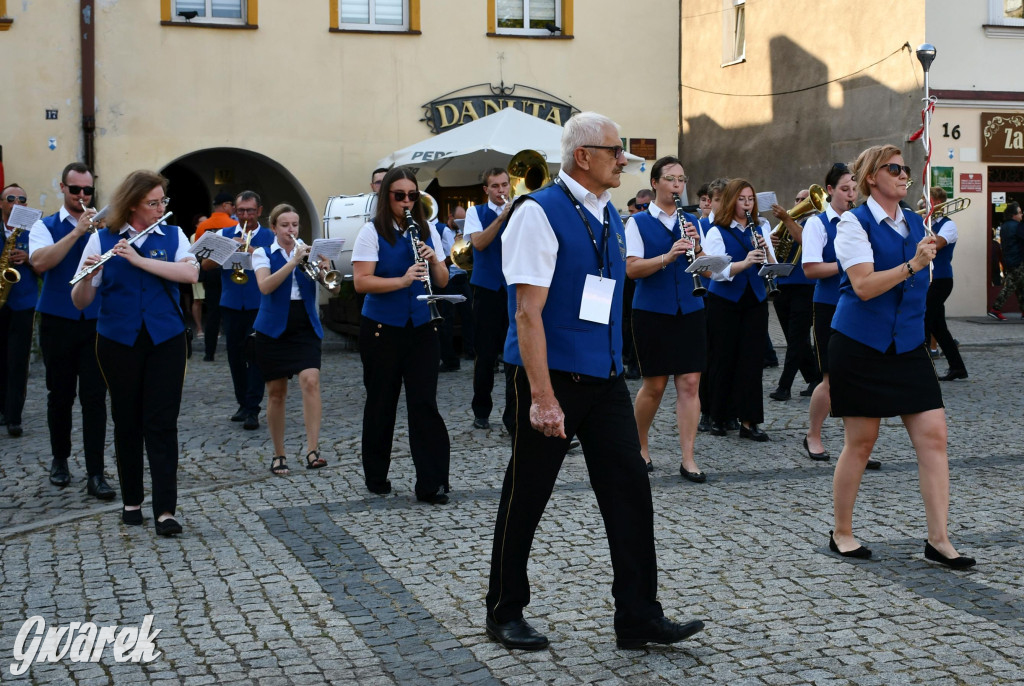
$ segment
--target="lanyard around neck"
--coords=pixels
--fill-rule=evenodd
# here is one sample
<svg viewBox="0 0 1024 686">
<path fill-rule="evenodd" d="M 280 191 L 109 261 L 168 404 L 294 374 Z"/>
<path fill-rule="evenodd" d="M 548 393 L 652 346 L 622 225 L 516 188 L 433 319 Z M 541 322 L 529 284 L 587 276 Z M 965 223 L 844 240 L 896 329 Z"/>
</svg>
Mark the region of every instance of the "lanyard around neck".
<svg viewBox="0 0 1024 686">
<path fill-rule="evenodd" d="M 567 195 L 585 226 L 587 230 L 597 257 L 598 263 L 599 276 L 603 279 L 603 271 L 605 264 L 605 258 L 598 246 L 595 235 L 583 209 L 576 198 L 569 189 L 562 179 L 559 177 L 554 181 Z M 603 246 L 606 255 L 608 250 L 608 242 L 610 230 L 610 214 L 607 203 L 604 208 L 603 229 Z"/>
</svg>

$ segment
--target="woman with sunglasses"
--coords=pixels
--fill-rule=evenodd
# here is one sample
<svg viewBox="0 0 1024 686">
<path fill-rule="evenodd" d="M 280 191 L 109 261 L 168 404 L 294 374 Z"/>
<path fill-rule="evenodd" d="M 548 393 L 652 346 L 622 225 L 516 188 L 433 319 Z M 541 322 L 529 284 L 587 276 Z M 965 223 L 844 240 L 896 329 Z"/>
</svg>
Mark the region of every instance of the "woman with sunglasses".
<svg viewBox="0 0 1024 686">
<path fill-rule="evenodd" d="M 435 323 L 431 322 L 427 303 L 417 297 L 426 295 L 425 280 L 429 278 L 435 290 L 445 287 L 449 277 L 440 237 L 424 214 L 414 173 L 404 168 L 394 168 L 386 174 L 379 189 L 376 216 L 359 231 L 351 257 L 355 291 L 366 294 L 361 314 L 359 346 L 364 370 L 363 378 L 367 396 L 363 415 L 362 458 L 366 487 L 376 495 L 392 491 L 388 477 L 399 394 L 404 383 L 408 416 L 410 450 L 416 472 L 415 494 L 418 500 L 434 504 L 448 503 L 450 446 L 448 433 L 436 403 L 439 345 Z M 405 212 L 409 210 L 419 230 L 417 261 Z"/>
<path fill-rule="evenodd" d="M 311 250 L 310 245 L 298 245 L 299 215 L 291 205 L 279 204 L 270 213 L 270 227 L 276 237 L 269 248 L 258 248 L 253 252 L 252 263 L 261 297 L 260 309 L 255 320 L 255 356 L 266 385 L 268 399 L 267 423 L 274 450 L 270 471 L 276 475 L 288 475 L 284 444 L 285 406 L 289 379 L 297 374 L 301 391 L 303 414 L 307 440 L 306 469 L 320 469 L 328 464 L 320 455 L 318 444 L 322 410 L 320 384 L 322 326 L 318 315 L 317 294 L 318 285 L 303 272 L 301 266 Z M 330 269 L 326 258 L 321 257 L 321 269 Z"/>
<path fill-rule="evenodd" d="M 680 226 L 673 195 L 685 193 L 686 179 L 681 161 L 672 156 L 659 159 L 651 168 L 651 185 L 656 196 L 648 210 L 633 214 L 626 223 L 626 275 L 637 282 L 632 305 L 632 334 L 643 382 L 637 394 L 634 409 L 642 455 L 650 473 L 653 469 L 648 444 L 648 434 L 670 377 L 674 378 L 676 393 L 676 416 L 682 455 L 680 474 L 691 482 L 702 483 L 707 479 L 694 460 L 694 446 L 700 412 L 698 388 L 706 362 L 704 302 L 702 298 L 692 294 L 694 280 L 685 270 L 689 263 L 686 254 L 693 246 L 698 218 L 685 214 L 686 226 Z"/>
<path fill-rule="evenodd" d="M 160 220 L 167 210 L 167 178 L 153 172 L 142 170 L 131 173 L 114 191 L 109 206 L 106 228 L 93 233 L 84 249 L 78 271 L 98 262 L 101 255 L 110 252 L 114 256 L 89 277 L 81 280 L 72 288 L 72 301 L 79 310 L 87 308 L 99 293 L 100 307 L 97 323 L 96 356 L 108 388 L 114 427 L 115 450 L 123 501 L 122 520 L 126 525 L 142 525 L 143 479 L 143 447 L 148 457 L 152 483 L 152 501 L 156 533 L 168 537 L 182 532 L 181 525 L 175 520 L 178 449 L 177 424 L 186 365 L 185 319 L 178 303 L 178 283 L 197 283 L 198 266 L 182 229 L 162 224 L 130 245 L 127 240 Z"/>
<path fill-rule="evenodd" d="M 708 255 L 728 255 L 732 261 L 723 271 L 713 274 L 708 288 L 707 307 L 709 388 L 711 392 L 711 436 L 726 436 L 726 421 L 738 417 L 740 421 L 739 437 L 760 442 L 769 441 L 769 435 L 757 427 L 764 421 L 762 376 L 764 345 L 768 332 L 767 294 L 764 279 L 757 274 L 763 263 L 776 261 L 769 235 L 769 223 L 758 215 L 756 193 L 751 183 L 741 178 L 729 181 L 722 193 L 721 208 L 707 232 L 703 248 Z"/>
<path fill-rule="evenodd" d="M 974 558 L 960 556 L 948 538 L 949 481 L 946 422 L 940 387 L 923 336 L 929 265 L 936 256 L 935 236 L 926 235 L 922 217 L 899 206 L 906 195 L 910 171 L 895 145 L 869 147 L 859 155 L 853 169 L 859 190 L 868 200 L 840 218 L 835 236 L 836 255 L 843 270 L 838 303 L 832 322 L 834 332 L 828 344 L 832 414 L 844 418 L 845 443 L 834 472 L 833 487 L 835 527 L 829 536 L 829 549 L 845 557 L 869 558 L 872 552 L 859 544 L 853 533 L 853 510 L 863 473 L 878 435 L 881 418 L 900 416 L 917 454 L 920 488 L 924 502 L 928 531 L 924 552 L 925 558 L 959 570 L 975 565 Z"/>
</svg>

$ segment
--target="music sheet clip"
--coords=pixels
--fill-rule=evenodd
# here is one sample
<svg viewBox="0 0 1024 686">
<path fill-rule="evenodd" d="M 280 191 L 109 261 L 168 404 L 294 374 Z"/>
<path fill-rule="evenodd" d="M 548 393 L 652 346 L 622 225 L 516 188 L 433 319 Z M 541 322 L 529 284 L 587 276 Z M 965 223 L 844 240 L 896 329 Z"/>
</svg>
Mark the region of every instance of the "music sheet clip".
<svg viewBox="0 0 1024 686">
<path fill-rule="evenodd" d="M 240 244 L 213 231 L 206 231 L 187 251 L 196 256 L 197 260 L 210 259 L 221 266 L 234 255 L 242 255 L 238 251 Z"/>
<path fill-rule="evenodd" d="M 758 275 L 763 277 L 770 274 L 776 277 L 788 277 L 795 267 L 795 264 L 789 263 L 777 263 L 775 264 L 768 264 L 762 265 L 758 272 Z"/>
<path fill-rule="evenodd" d="M 29 230 L 43 215 L 41 210 L 35 209 L 22 205 L 14 205 L 11 210 L 9 218 L 7 222 L 8 226 L 25 230 Z"/>
<path fill-rule="evenodd" d="M 692 264 L 687 267 L 685 271 L 689 273 L 708 271 L 714 273 L 718 273 L 725 269 L 731 262 L 731 258 L 727 255 L 705 255 L 696 259 Z"/>
<path fill-rule="evenodd" d="M 431 296 L 427 295 L 421 295 L 417 296 L 417 300 L 422 301 L 444 301 L 452 303 L 460 303 L 465 301 L 466 297 L 463 295 L 456 295 L 436 294 Z"/>
<path fill-rule="evenodd" d="M 236 251 L 222 264 L 222 268 L 233 271 L 238 269 L 247 270 L 252 270 L 252 255 L 249 253 Z"/>
</svg>

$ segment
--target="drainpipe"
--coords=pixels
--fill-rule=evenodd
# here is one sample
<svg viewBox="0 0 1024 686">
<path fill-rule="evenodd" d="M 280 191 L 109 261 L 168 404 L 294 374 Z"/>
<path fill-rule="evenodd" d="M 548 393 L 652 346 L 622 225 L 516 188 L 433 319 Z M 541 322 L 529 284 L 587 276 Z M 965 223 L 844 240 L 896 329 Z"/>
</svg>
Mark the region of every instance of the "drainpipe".
<svg viewBox="0 0 1024 686">
<path fill-rule="evenodd" d="M 84 158 L 83 162 L 91 169 L 95 169 L 94 136 L 95 130 L 95 13 L 94 0 L 80 0 L 81 95 L 82 105 L 82 122 Z"/>
</svg>

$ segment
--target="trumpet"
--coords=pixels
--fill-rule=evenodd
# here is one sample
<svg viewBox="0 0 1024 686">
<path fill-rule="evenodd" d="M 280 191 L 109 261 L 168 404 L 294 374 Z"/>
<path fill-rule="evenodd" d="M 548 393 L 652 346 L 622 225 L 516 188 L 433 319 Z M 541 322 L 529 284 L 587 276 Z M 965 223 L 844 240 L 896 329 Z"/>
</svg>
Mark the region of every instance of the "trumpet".
<svg viewBox="0 0 1024 686">
<path fill-rule="evenodd" d="M 410 209 L 405 209 L 404 213 L 412 247 L 415 261 L 420 264 L 426 264 L 426 260 L 422 256 L 419 249 L 421 244 L 420 233 L 420 228 L 413 217 Z M 429 309 L 431 323 L 437 323 L 443 319 L 439 312 L 436 303 L 437 299 L 432 290 L 430 275 L 428 265 L 428 271 L 424 280 L 427 293 L 426 298 Z"/>
<path fill-rule="evenodd" d="M 767 300 L 774 300 L 780 292 L 773 274 L 769 273 L 764 278 L 767 289 Z M 759 249 L 757 232 L 757 228 L 753 224 L 751 212 L 746 212 L 747 225 L 750 230 L 753 249 Z M 767 245 L 761 248 L 764 252 L 764 256 L 761 262 L 762 265 L 767 264 L 768 260 L 767 253 Z"/>
<path fill-rule="evenodd" d="M 239 265 L 234 268 L 230 277 L 231 281 L 238 285 L 244 285 L 250 280 L 243 268 Z M 242 244 L 239 248 L 239 252 L 248 252 L 251 244 L 252 237 L 255 231 L 245 232 L 245 228 L 246 220 L 240 220 L 239 226 L 244 236 L 244 240 Z"/>
<path fill-rule="evenodd" d="M 99 210 L 95 215 L 90 218 L 86 233 L 93 233 L 103 227 L 103 223 L 109 210 L 109 205 Z M 84 212 L 90 210 L 83 199 L 78 199 L 83 211 Z"/>
<path fill-rule="evenodd" d="M 71 279 L 70 284 L 73 286 L 99 269 L 104 264 L 115 256 L 113 248 L 102 255 L 97 262 L 90 266 L 84 268 L 80 271 Z M 127 240 L 127 244 L 130 246 L 155 229 L 169 217 L 174 213 L 168 212 L 153 224 L 149 226 Z"/>
<path fill-rule="evenodd" d="M 310 261 L 307 255 L 300 264 L 302 270 L 310 280 L 321 285 L 332 295 L 336 295 L 340 290 L 342 279 L 340 272 L 332 269 L 325 272 L 318 264 Z M 302 246 L 307 245 L 300 238 L 296 238 L 295 242 L 296 246 Z"/>
<path fill-rule="evenodd" d="M 672 194 L 676 209 L 681 235 L 685 235 L 683 227 L 686 221 L 681 198 L 677 192 Z M 693 283 L 692 295 L 696 297 L 701 297 L 705 295 L 707 290 L 703 285 L 698 274 L 695 272 L 692 273 Z M 691 242 L 691 246 L 686 253 L 689 264 L 693 264 L 696 259 L 696 253 L 699 247 L 699 238 L 695 237 Z"/>
</svg>

